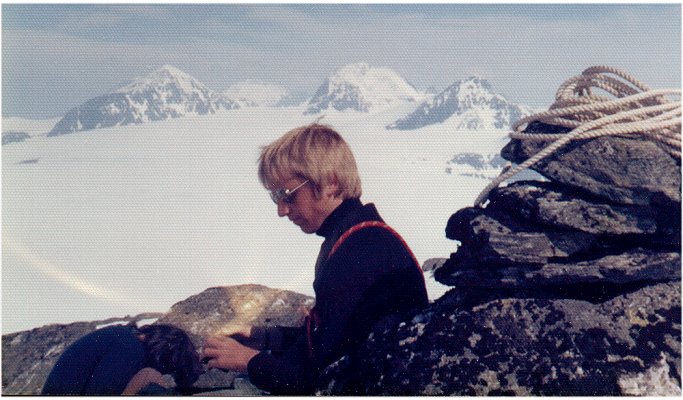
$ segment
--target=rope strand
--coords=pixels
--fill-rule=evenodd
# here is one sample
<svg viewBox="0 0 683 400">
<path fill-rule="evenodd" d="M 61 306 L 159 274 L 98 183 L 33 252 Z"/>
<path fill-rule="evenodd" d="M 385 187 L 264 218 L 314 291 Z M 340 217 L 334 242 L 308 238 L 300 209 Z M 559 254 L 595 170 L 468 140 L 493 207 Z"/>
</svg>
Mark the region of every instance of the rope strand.
<svg viewBox="0 0 683 400">
<path fill-rule="evenodd" d="M 510 139 L 538 141 L 553 141 L 548 146 L 517 166 L 503 169 L 500 176 L 487 185 L 475 201 L 475 206 L 481 206 L 487 199 L 489 192 L 510 178 L 552 154 L 560 148 L 573 140 L 583 140 L 606 136 L 620 136 L 631 137 L 638 135 L 653 141 L 674 158 L 681 159 L 681 90 L 673 89 L 652 90 L 646 85 L 624 71 L 608 66 L 594 66 L 584 70 L 580 76 L 569 78 L 557 90 L 555 103 L 546 111 L 525 117 L 515 122 L 509 135 Z M 526 133 L 522 131 L 533 121 L 572 129 L 566 133 Z M 617 98 L 592 94 L 592 89 L 600 89 Z M 677 96 L 679 100 L 673 101 L 668 99 L 669 96 Z"/>
</svg>

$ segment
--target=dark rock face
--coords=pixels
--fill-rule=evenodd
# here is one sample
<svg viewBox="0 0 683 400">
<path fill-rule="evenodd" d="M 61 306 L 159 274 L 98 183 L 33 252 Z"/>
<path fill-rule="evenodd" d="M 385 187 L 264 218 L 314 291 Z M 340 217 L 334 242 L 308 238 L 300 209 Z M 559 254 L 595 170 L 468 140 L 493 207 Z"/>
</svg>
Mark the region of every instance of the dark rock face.
<svg viewBox="0 0 683 400">
<path fill-rule="evenodd" d="M 556 300 L 524 298 L 499 299 L 472 307 L 453 307 L 446 295 L 408 323 L 373 334 L 358 356 L 363 362 L 353 363 L 346 357 L 327 369 L 320 393 L 375 395 L 579 395 L 589 396 L 622 394 L 639 395 L 659 395 L 680 393 L 680 284 L 666 283 L 647 287 L 600 304 L 568 299 Z"/>
<path fill-rule="evenodd" d="M 133 317 L 115 318 L 99 321 L 49 325 L 31 330 L 9 334 L 2 337 L 2 395 L 39 395 L 50 371 L 63 351 L 77 339 L 105 325 L 112 324 L 123 324 L 134 321 L 140 326 L 153 320 L 157 323 L 171 324 L 186 330 L 199 350 L 205 337 L 218 334 L 224 329 L 236 324 L 297 326 L 314 300 L 302 294 L 255 285 L 243 285 L 230 287 L 215 287 L 175 304 L 167 314 L 143 314 Z M 194 385 L 194 391 L 217 393 L 220 389 L 224 395 L 241 396 L 264 394 L 237 374 L 213 369 L 204 373 Z"/>
<path fill-rule="evenodd" d="M 520 181 L 492 190 L 486 208 L 472 207 L 457 211 L 447 223 L 446 236 L 462 244 L 447 260 L 432 260 L 430 265 L 436 279 L 455 288 L 408 321 L 377 329 L 359 352 L 341 359 L 327 369 L 318 386 L 320 394 L 403 395 L 681 395 L 681 245 L 680 162 L 651 142 L 633 138 L 608 137 L 571 144 L 533 167 L 551 182 Z M 542 149 L 547 143 L 513 140 L 502 152 L 503 157 L 518 164 Z M 555 127 L 531 124 L 531 128 L 544 132 L 563 131 Z"/>
<path fill-rule="evenodd" d="M 20 132 L 11 131 L 7 132 L 3 132 L 2 135 L 2 145 L 4 145 L 16 142 L 21 142 L 25 140 L 30 138 L 29 134 L 25 132 Z"/>
<path fill-rule="evenodd" d="M 589 192 L 608 201 L 623 204 L 648 205 L 653 204 L 668 207 L 680 206 L 681 198 L 681 184 L 680 161 L 676 161 L 654 142 L 639 138 L 603 137 L 597 139 L 572 142 L 553 155 L 535 164 L 532 168 L 549 179 L 580 190 Z M 510 162 L 521 163 L 547 146 L 548 142 L 527 141 L 513 140 L 502 150 L 501 155 Z M 552 132 L 553 128 L 547 129 L 548 125 L 537 123 L 529 126 L 528 132 Z"/>
</svg>

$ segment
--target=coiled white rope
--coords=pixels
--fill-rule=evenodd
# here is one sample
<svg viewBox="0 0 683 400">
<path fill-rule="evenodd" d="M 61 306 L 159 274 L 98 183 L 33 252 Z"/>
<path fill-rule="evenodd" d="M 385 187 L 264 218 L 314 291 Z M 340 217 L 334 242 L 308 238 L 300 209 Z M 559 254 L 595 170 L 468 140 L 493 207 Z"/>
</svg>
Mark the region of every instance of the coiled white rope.
<svg viewBox="0 0 683 400">
<path fill-rule="evenodd" d="M 562 84 L 556 93 L 555 102 L 547 111 L 525 117 L 514 124 L 509 137 L 513 139 L 542 141 L 553 140 L 550 145 L 514 168 L 508 167 L 482 191 L 475 201 L 475 206 L 481 206 L 487 199 L 489 192 L 511 177 L 535 164 L 571 141 L 590 139 L 610 135 L 627 136 L 644 136 L 658 144 L 673 157 L 681 159 L 681 89 L 653 90 L 623 71 L 607 66 L 593 66 L 583 71 L 581 75 L 569 79 Z M 524 133 L 523 130 L 534 121 L 573 129 L 567 133 Z M 594 88 L 600 89 L 617 98 L 592 94 Z M 668 99 L 672 96 L 677 96 L 677 100 Z"/>
</svg>

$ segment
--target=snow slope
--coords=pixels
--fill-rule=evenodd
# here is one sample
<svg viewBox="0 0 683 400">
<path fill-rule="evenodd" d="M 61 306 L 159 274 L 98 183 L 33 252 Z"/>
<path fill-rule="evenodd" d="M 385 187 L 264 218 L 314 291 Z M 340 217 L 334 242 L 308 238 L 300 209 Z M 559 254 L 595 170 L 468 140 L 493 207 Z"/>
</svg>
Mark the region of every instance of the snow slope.
<svg viewBox="0 0 683 400">
<path fill-rule="evenodd" d="M 212 286 L 256 283 L 312 295 L 313 264 L 322 239 L 314 235 L 305 235 L 287 220 L 278 218 L 272 203 L 256 177 L 258 149 L 292 128 L 318 120 L 339 130 L 354 150 L 362 176 L 365 202 L 374 202 L 387 222 L 403 235 L 421 262 L 433 257 L 448 257 L 458 244 L 445 238 L 444 230 L 450 214 L 470 204 L 500 168 L 496 155 L 506 142 L 506 129 L 495 126 L 497 114 L 483 112 L 471 102 L 481 123 L 474 134 L 459 115 L 404 131 L 386 129 L 388 125 L 409 115 L 424 96 L 392 71 L 361 63 L 343 67 L 330 77 L 308 104 L 291 107 L 218 107 L 213 92 L 180 71 L 168 66 L 117 91 L 116 96 L 143 99 L 132 103 L 108 125 L 100 121 L 97 130 L 79 131 L 66 135 L 49 136 L 50 122 L 13 119 L 3 120 L 3 131 L 29 132 L 25 140 L 2 145 L 2 287 L 3 333 L 28 329 L 48 323 L 98 319 L 168 309 L 175 303 Z M 447 289 L 428 278 L 429 295 L 435 299 Z M 72 122 L 83 125 L 83 105 Z M 142 122 L 125 125 L 119 117 Z"/>
<path fill-rule="evenodd" d="M 376 112 L 392 107 L 399 103 L 405 102 L 414 103 L 423 99 L 424 95 L 412 86 L 393 70 L 381 67 L 372 67 L 366 63 L 357 63 L 344 66 L 336 70 L 328 77 L 309 101 L 305 113 L 310 114 L 316 114 L 328 110 L 335 110 L 340 111 L 349 110 L 363 112 Z"/>
<path fill-rule="evenodd" d="M 282 86 L 257 80 L 245 80 L 232 85 L 227 90 L 223 91 L 223 95 L 235 101 L 242 107 L 267 106 L 278 106 L 290 104 L 292 97 L 288 90 Z"/>
</svg>

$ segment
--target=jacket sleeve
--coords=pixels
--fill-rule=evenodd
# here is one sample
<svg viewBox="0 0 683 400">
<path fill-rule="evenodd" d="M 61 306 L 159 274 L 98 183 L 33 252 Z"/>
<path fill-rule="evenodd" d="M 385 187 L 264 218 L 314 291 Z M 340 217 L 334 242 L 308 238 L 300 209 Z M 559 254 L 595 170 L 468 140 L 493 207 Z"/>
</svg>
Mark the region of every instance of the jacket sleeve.
<svg viewBox="0 0 683 400">
<path fill-rule="evenodd" d="M 263 351 L 251 359 L 248 365 L 248 372 L 251 382 L 272 394 L 285 395 L 309 395 L 313 393 L 313 385 L 316 373 L 308 357 L 307 340 L 306 335 L 300 335 L 297 341 L 282 353 L 276 354 L 271 351 Z"/>
<path fill-rule="evenodd" d="M 269 350 L 274 353 L 281 353 L 294 344 L 299 337 L 305 334 L 304 327 L 295 327 L 273 326 L 268 327 L 262 326 L 256 326 L 252 328 L 250 339 L 241 342 L 245 345 L 260 350 Z"/>
</svg>

